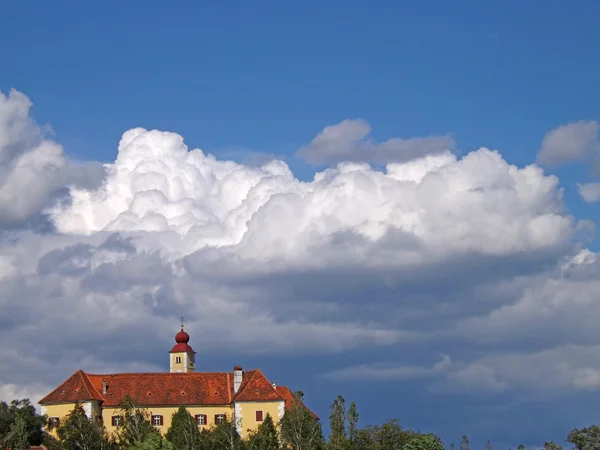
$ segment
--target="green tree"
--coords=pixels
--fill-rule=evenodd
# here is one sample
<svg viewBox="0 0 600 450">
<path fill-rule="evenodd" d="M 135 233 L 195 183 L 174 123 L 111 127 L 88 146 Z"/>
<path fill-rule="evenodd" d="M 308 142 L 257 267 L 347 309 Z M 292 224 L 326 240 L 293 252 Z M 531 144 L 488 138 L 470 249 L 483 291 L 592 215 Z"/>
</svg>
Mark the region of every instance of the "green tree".
<svg viewBox="0 0 600 450">
<path fill-rule="evenodd" d="M 244 447 L 244 443 L 242 440 L 240 435 L 237 430 L 240 421 L 238 418 L 231 421 L 226 416 L 225 419 L 221 424 L 214 425 L 208 434 L 207 442 L 211 450 L 242 450 Z"/>
<path fill-rule="evenodd" d="M 469 441 L 466 435 L 463 435 L 463 436 L 460 443 L 460 450 L 469 450 Z"/>
<path fill-rule="evenodd" d="M 580 429 L 574 429 L 569 432 L 566 441 L 574 445 L 575 449 L 580 450 L 595 450 L 600 449 L 600 427 L 596 425 L 592 425 L 592 426 Z"/>
<path fill-rule="evenodd" d="M 127 448 L 127 450 L 174 450 L 174 447 L 172 443 L 162 438 L 161 433 L 152 433 L 147 435 L 144 439 Z"/>
<path fill-rule="evenodd" d="M 519 450 L 525 450 L 525 446 L 522 444 L 521 444 L 516 448 Z"/>
<path fill-rule="evenodd" d="M 103 450 L 116 449 L 115 441 L 111 440 L 105 428 L 102 423 L 95 423 L 87 417 L 81 405 L 77 403 L 72 411 L 66 417 L 62 425 L 57 429 L 57 433 L 60 443 L 60 447 L 64 450 Z"/>
<path fill-rule="evenodd" d="M 46 417 L 42 415 L 38 415 L 34 407 L 31 403 L 29 399 L 23 399 L 21 400 L 13 400 L 10 405 L 5 402 L 0 402 L 0 448 L 4 449 L 14 445 L 9 443 L 9 439 L 14 440 L 16 434 L 20 433 L 21 437 L 27 434 L 27 440 L 30 445 L 40 445 L 44 437 L 43 427 L 46 423 Z M 18 426 L 15 423 L 18 415 L 20 417 Z M 9 438 L 9 434 L 14 437 Z"/>
<path fill-rule="evenodd" d="M 544 450 L 563 450 L 563 446 L 561 446 L 551 441 L 544 443 Z"/>
<path fill-rule="evenodd" d="M 280 447 L 277 429 L 271 416 L 267 413 L 262 423 L 258 426 L 257 430 L 249 431 L 249 433 L 246 445 L 248 450 L 279 450 Z"/>
<path fill-rule="evenodd" d="M 348 438 L 346 432 L 346 420 L 345 399 L 340 395 L 338 395 L 331 405 L 329 418 L 330 420 L 330 425 L 329 448 L 332 450 L 346 450 L 348 443 Z"/>
<path fill-rule="evenodd" d="M 407 430 L 402 427 L 398 419 L 392 419 L 380 425 L 370 425 L 361 429 L 357 429 L 354 444 L 354 449 L 359 450 L 395 450 L 403 447 L 412 439 L 419 435 L 419 433 L 411 430 Z"/>
<path fill-rule="evenodd" d="M 444 447 L 439 437 L 433 434 L 421 434 L 412 438 L 406 445 L 402 446 L 402 450 L 444 450 Z"/>
<path fill-rule="evenodd" d="M 315 419 L 311 413 L 302 402 L 303 395 L 300 390 L 296 395 L 297 400 L 290 409 L 286 410 L 280 422 L 281 445 L 286 446 L 292 450 L 314 450 L 324 448 L 324 440 L 321 426 L 317 419 Z"/>
<path fill-rule="evenodd" d="M 348 427 L 349 447 L 350 449 L 354 449 L 355 445 L 354 445 L 358 428 L 358 424 L 359 416 L 355 402 L 351 402 L 351 403 L 348 409 L 347 416 Z"/>
<path fill-rule="evenodd" d="M 127 448 L 146 442 L 149 437 L 153 435 L 160 435 L 159 431 L 154 427 L 150 421 L 150 413 L 145 409 L 141 408 L 127 395 L 120 403 L 120 415 L 121 419 L 116 431 L 117 440 L 120 446 Z"/>
<path fill-rule="evenodd" d="M 171 425 L 166 434 L 166 439 L 171 442 L 176 450 L 196 450 L 202 448 L 201 435 L 196 421 L 182 404 L 172 416 Z"/>
<path fill-rule="evenodd" d="M 9 431 L 5 438 L 6 445 L 14 450 L 29 450 L 30 446 L 29 441 L 29 434 L 27 428 L 27 424 L 23 416 L 18 414 L 15 419 L 11 426 Z"/>
<path fill-rule="evenodd" d="M 486 444 L 486 450 L 494 450 L 493 446 L 490 440 L 488 440 Z"/>
</svg>

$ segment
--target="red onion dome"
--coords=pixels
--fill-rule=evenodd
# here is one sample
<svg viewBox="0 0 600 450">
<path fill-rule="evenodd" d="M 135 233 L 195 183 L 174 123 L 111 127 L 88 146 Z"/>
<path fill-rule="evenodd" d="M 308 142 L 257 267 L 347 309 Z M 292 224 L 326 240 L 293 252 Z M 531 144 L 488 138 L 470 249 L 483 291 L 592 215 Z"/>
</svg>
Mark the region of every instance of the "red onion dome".
<svg viewBox="0 0 600 450">
<path fill-rule="evenodd" d="M 186 344 L 189 342 L 190 338 L 188 334 L 182 329 L 181 331 L 177 333 L 175 337 L 175 341 L 179 344 Z"/>
</svg>

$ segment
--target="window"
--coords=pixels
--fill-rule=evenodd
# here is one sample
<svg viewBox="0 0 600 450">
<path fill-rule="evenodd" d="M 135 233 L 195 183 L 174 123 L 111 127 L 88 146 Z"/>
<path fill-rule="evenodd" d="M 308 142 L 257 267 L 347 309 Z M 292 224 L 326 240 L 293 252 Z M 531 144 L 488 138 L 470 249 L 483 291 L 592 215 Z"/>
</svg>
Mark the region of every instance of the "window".
<svg viewBox="0 0 600 450">
<path fill-rule="evenodd" d="M 152 415 L 152 424 L 155 426 L 162 426 L 163 424 L 163 416 L 161 415 Z"/>
<path fill-rule="evenodd" d="M 181 362 L 181 356 L 176 356 L 175 360 L 176 364 L 180 364 Z"/>
<path fill-rule="evenodd" d="M 98 423 L 102 423 L 103 421 L 102 417 L 101 415 L 97 415 L 96 418 L 96 422 Z"/>
<path fill-rule="evenodd" d="M 215 422 L 216 424 L 220 424 L 224 423 L 225 419 L 225 414 L 216 414 L 215 417 Z"/>
<path fill-rule="evenodd" d="M 57 428 L 60 426 L 60 419 L 57 417 L 50 417 L 49 420 L 49 427 L 50 429 Z"/>
<path fill-rule="evenodd" d="M 258 422 L 262 422 L 263 420 L 263 411 L 259 410 L 257 411 L 256 412 L 256 421 Z"/>
<path fill-rule="evenodd" d="M 121 416 L 112 416 L 112 426 L 118 427 L 121 423 Z"/>
<path fill-rule="evenodd" d="M 203 414 L 199 414 L 195 416 L 196 419 L 196 423 L 199 425 L 207 425 L 207 416 Z"/>
</svg>

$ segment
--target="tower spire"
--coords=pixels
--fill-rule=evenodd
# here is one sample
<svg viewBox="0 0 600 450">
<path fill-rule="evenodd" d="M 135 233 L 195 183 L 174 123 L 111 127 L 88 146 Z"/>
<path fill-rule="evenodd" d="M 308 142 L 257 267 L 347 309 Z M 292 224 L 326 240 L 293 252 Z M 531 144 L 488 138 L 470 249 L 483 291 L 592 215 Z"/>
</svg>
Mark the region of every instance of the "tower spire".
<svg viewBox="0 0 600 450">
<path fill-rule="evenodd" d="M 184 325 L 184 316 L 181 316 L 180 318 L 181 324 L 181 328 L 183 331 Z"/>
</svg>

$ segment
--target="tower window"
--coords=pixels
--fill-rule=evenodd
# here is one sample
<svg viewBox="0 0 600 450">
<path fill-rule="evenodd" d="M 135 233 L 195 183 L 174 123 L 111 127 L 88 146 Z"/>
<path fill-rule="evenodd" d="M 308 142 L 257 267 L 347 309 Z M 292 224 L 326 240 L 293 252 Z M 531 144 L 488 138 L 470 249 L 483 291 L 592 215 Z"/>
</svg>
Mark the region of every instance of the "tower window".
<svg viewBox="0 0 600 450">
<path fill-rule="evenodd" d="M 162 426 L 163 424 L 163 416 L 161 415 L 152 415 L 152 424 L 155 426 Z"/>
<path fill-rule="evenodd" d="M 175 361 L 178 365 L 179 364 L 181 363 L 181 358 L 180 356 L 176 356 Z"/>
</svg>

